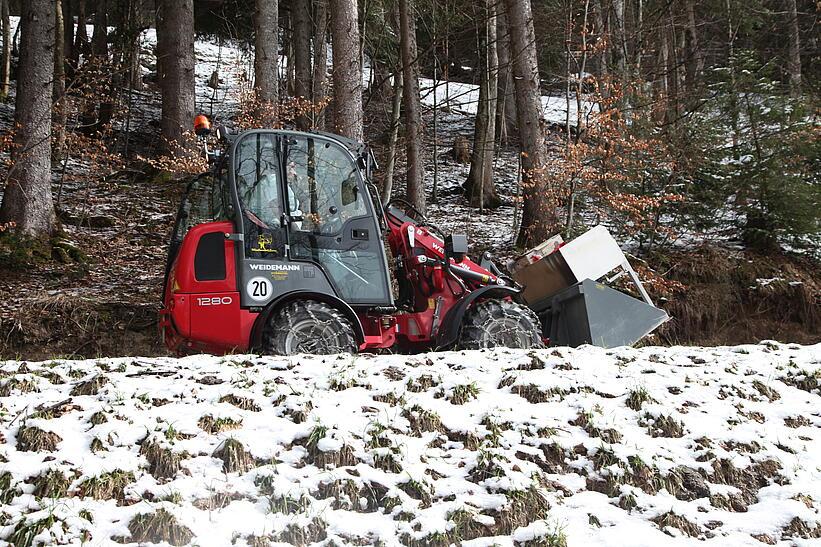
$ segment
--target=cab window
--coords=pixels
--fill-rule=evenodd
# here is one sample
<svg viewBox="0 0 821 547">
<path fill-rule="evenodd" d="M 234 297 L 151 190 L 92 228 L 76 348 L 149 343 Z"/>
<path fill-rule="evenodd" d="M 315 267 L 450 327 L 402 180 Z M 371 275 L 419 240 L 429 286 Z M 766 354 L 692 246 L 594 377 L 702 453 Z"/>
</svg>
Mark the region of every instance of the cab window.
<svg viewBox="0 0 821 547">
<path fill-rule="evenodd" d="M 197 224 L 229 219 L 227 187 L 224 168 L 221 175 L 218 171 L 217 177 L 212 173 L 202 174 L 189 183 L 181 204 L 172 241 L 181 242 L 188 230 Z"/>
<path fill-rule="evenodd" d="M 289 200 L 293 215 L 302 216 L 301 230 L 323 235 L 334 235 L 340 232 L 345 222 L 349 219 L 368 215 L 364 197 L 359 190 L 359 179 L 358 168 L 347 153 L 339 145 L 319 139 L 297 138 L 288 147 L 286 174 L 289 190 Z"/>
<path fill-rule="evenodd" d="M 275 134 L 267 133 L 252 133 L 242 138 L 236 148 L 234 163 L 236 185 L 242 210 L 243 228 L 246 235 L 246 256 L 254 258 L 279 258 L 284 256 L 286 236 L 282 223 L 282 219 L 284 211 L 280 180 L 281 175 L 278 151 L 279 140 Z"/>
</svg>

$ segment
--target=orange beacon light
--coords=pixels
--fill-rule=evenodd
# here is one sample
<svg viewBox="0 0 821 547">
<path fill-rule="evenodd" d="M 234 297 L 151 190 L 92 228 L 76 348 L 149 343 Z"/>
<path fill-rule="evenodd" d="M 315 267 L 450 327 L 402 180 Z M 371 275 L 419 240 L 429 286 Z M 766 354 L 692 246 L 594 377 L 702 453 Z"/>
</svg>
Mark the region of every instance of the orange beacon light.
<svg viewBox="0 0 821 547">
<path fill-rule="evenodd" d="M 210 122 L 206 116 L 202 114 L 198 114 L 194 119 L 194 124 L 195 134 L 198 136 L 204 136 L 210 133 L 211 126 Z"/>
</svg>

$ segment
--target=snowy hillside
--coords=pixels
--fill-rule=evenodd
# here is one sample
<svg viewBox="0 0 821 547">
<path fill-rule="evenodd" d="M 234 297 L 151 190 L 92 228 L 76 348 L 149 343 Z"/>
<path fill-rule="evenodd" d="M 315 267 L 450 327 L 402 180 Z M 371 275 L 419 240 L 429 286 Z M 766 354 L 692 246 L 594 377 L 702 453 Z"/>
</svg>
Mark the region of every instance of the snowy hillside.
<svg viewBox="0 0 821 547">
<path fill-rule="evenodd" d="M 0 461 L 0 537 L 17 546 L 42 542 L 104 544 L 112 538 L 125 543 L 169 542 L 173 545 L 267 545 L 271 542 L 343 544 L 524 545 L 704 545 L 816 545 L 821 534 L 821 346 L 764 344 L 731 348 L 554 349 L 532 352 L 505 350 L 402 356 L 260 358 L 248 356 L 1 363 L 0 368 Z"/>
</svg>

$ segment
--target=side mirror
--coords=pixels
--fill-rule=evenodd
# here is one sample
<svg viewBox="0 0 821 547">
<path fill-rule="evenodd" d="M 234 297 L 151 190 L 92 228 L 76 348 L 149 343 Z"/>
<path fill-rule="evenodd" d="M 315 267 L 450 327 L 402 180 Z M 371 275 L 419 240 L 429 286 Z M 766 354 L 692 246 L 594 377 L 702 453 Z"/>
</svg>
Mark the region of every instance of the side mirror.
<svg viewBox="0 0 821 547">
<path fill-rule="evenodd" d="M 445 237 L 445 254 L 448 259 L 452 258 L 457 264 L 463 261 L 468 252 L 467 236 L 463 234 L 451 234 Z"/>
</svg>

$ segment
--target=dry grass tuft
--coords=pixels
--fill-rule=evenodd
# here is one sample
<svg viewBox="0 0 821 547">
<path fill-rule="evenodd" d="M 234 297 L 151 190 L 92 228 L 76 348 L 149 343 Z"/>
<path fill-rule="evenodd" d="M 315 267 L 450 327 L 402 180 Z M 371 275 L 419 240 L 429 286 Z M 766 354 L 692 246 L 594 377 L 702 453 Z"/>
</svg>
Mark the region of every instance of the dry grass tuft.
<svg viewBox="0 0 821 547">
<path fill-rule="evenodd" d="M 233 394 L 229 394 L 220 398 L 218 402 L 224 403 L 228 403 L 243 410 L 258 412 L 262 409 L 251 399 Z"/>
<path fill-rule="evenodd" d="M 693 537 L 698 537 L 701 533 L 701 531 L 697 525 L 691 522 L 684 517 L 676 514 L 672 510 L 651 519 L 651 521 L 657 524 L 662 530 L 666 527 L 671 527 L 676 528 L 688 536 Z"/>
<path fill-rule="evenodd" d="M 402 416 L 409 421 L 412 434 L 419 437 L 424 432 L 443 432 L 444 430 L 440 417 L 434 412 L 425 409 L 418 405 L 415 405 L 402 411 Z"/>
<path fill-rule="evenodd" d="M 810 524 L 795 516 L 791 521 L 788 526 L 784 528 L 782 536 L 783 538 L 798 537 L 804 539 L 816 539 L 821 538 L 821 522 L 817 522 Z"/>
<path fill-rule="evenodd" d="M 350 479 L 339 479 L 329 482 L 321 482 L 318 487 L 316 494 L 317 499 L 331 499 L 333 509 L 339 509 L 351 511 L 356 511 L 360 510 L 360 489 L 354 481 Z"/>
<path fill-rule="evenodd" d="M 649 394 L 643 386 L 630 391 L 625 403 L 627 407 L 637 412 L 640 411 L 644 403 L 656 402 Z"/>
<path fill-rule="evenodd" d="M 249 535 L 244 538 L 246 543 L 251 547 L 271 547 L 273 539 L 269 536 L 265 536 Z"/>
<path fill-rule="evenodd" d="M 526 385 L 517 385 L 513 386 L 512 391 L 525 399 L 532 404 L 537 404 L 550 401 L 556 398 L 561 401 L 567 395 L 567 391 L 558 387 L 553 387 L 544 389 L 532 384 Z"/>
<path fill-rule="evenodd" d="M 453 542 L 458 544 L 463 541 L 469 541 L 474 539 L 492 534 L 488 526 L 477 521 L 476 519 L 477 515 L 473 512 L 465 508 L 461 508 L 451 512 L 448 515 L 448 521 L 452 523 L 453 527 L 448 532 L 448 536 Z"/>
<path fill-rule="evenodd" d="M 124 489 L 135 480 L 133 473 L 124 471 L 119 469 L 87 479 L 81 483 L 79 487 L 81 496 L 84 497 L 90 496 L 98 500 L 105 500 L 114 499 L 119 502 L 123 502 L 125 498 Z"/>
<path fill-rule="evenodd" d="M 387 404 L 391 406 L 400 406 L 404 404 L 405 400 L 404 395 L 399 396 L 394 392 L 390 392 L 383 394 L 376 394 L 372 395 L 372 399 L 376 402 L 379 402 Z"/>
<path fill-rule="evenodd" d="M 780 379 L 783 383 L 810 393 L 818 391 L 821 386 L 821 369 L 813 371 L 801 370 L 796 374 L 788 373 L 788 375 Z"/>
<path fill-rule="evenodd" d="M 63 497 L 67 494 L 71 481 L 61 470 L 55 469 L 51 469 L 41 474 L 34 480 L 34 486 L 33 495 L 38 498 L 59 498 Z"/>
<path fill-rule="evenodd" d="M 588 412 L 580 412 L 577 416 L 577 418 L 571 421 L 569 424 L 581 427 L 593 438 L 600 438 L 603 442 L 611 444 L 618 443 L 622 440 L 622 434 L 615 429 L 609 428 L 605 429 L 601 429 L 592 424 L 592 413 Z"/>
<path fill-rule="evenodd" d="M 408 481 L 395 485 L 410 497 L 421 502 L 421 507 L 424 508 L 430 507 L 432 498 L 431 487 L 426 483 L 418 481 L 414 479 L 409 479 Z"/>
<path fill-rule="evenodd" d="M 26 547 L 44 544 L 40 538 L 38 541 L 38 536 L 55 525 L 60 520 L 52 513 L 44 518 L 34 521 L 30 521 L 26 518 L 21 519 L 14 528 L 10 536 L 5 538 L 13 547 Z"/>
<path fill-rule="evenodd" d="M 71 390 L 70 394 L 73 396 L 86 396 L 97 395 L 100 389 L 108 383 L 110 382 L 107 377 L 103 375 L 98 375 L 86 381 L 79 383 Z"/>
<path fill-rule="evenodd" d="M 748 508 L 748 502 L 741 494 L 733 493 L 726 495 L 720 494 L 710 495 L 709 500 L 711 505 L 716 508 L 731 512 L 747 512 Z"/>
<path fill-rule="evenodd" d="M 792 416 L 784 418 L 785 426 L 792 428 L 797 428 L 811 425 L 812 423 L 809 419 L 804 416 Z"/>
<path fill-rule="evenodd" d="M 406 374 L 403 370 L 395 366 L 392 365 L 382 370 L 381 374 L 390 380 L 395 381 L 400 381 L 405 378 Z"/>
<path fill-rule="evenodd" d="M 226 431 L 238 429 L 242 426 L 242 420 L 235 420 L 229 417 L 225 417 L 215 418 L 212 414 L 208 414 L 201 417 L 198 422 L 199 427 L 208 433 L 213 434 L 217 434 Z"/>
<path fill-rule="evenodd" d="M 525 490 L 511 491 L 506 493 L 508 501 L 499 512 L 494 528 L 494 535 L 508 535 L 518 528 L 529 524 L 537 520 L 546 518 L 549 508 L 549 504 L 545 496 L 535 486 Z"/>
<path fill-rule="evenodd" d="M 18 378 L 12 378 L 0 385 L 0 397 L 8 397 L 16 393 L 40 392 L 36 381 L 32 379 L 22 378 Z"/>
<path fill-rule="evenodd" d="M 414 378 L 412 378 L 407 381 L 406 386 L 407 390 L 416 393 L 424 392 L 434 387 L 438 386 L 440 382 L 436 380 L 429 374 L 424 374 Z"/>
<path fill-rule="evenodd" d="M 535 370 L 542 370 L 546 368 L 545 362 L 537 355 L 533 353 L 529 355 L 530 361 L 526 363 L 519 365 L 516 370 L 530 371 Z"/>
<path fill-rule="evenodd" d="M 478 387 L 474 382 L 469 384 L 457 385 L 453 389 L 448 399 L 453 405 L 462 405 L 477 398 L 479 393 Z"/>
<path fill-rule="evenodd" d="M 204 511 L 218 511 L 228 506 L 231 502 L 239 500 L 246 499 L 246 496 L 235 492 L 217 492 L 207 497 L 196 499 L 191 503 L 197 508 Z"/>
<path fill-rule="evenodd" d="M 181 461 L 189 456 L 185 453 L 174 453 L 171 448 L 165 447 L 156 439 L 151 440 L 143 442 L 140 450 L 140 454 L 146 457 L 149 465 L 149 473 L 157 479 L 170 479 L 176 476 L 181 467 Z"/>
<path fill-rule="evenodd" d="M 154 513 L 137 515 L 130 521 L 128 528 L 131 534 L 131 541 L 139 543 L 157 543 L 166 542 L 175 547 L 188 544 L 194 537 L 192 532 L 186 526 L 179 524 L 174 516 L 164 509 L 160 509 Z"/>
<path fill-rule="evenodd" d="M 103 442 L 99 437 L 95 437 L 90 444 L 90 451 L 93 453 L 102 452 L 107 451 Z"/>
<path fill-rule="evenodd" d="M 327 538 L 326 527 L 326 523 L 319 518 L 314 518 L 306 527 L 295 523 L 290 525 L 284 530 L 276 536 L 275 540 L 299 547 L 322 541 Z"/>
<path fill-rule="evenodd" d="M 241 442 L 233 438 L 228 438 L 216 449 L 212 456 L 223 461 L 223 470 L 228 473 L 236 472 L 243 473 L 252 468 L 254 464 L 254 460 L 250 453 L 245 450 Z"/>
<path fill-rule="evenodd" d="M 758 380 L 753 380 L 753 387 L 762 395 L 766 397 L 770 402 L 775 401 L 781 398 L 779 393 L 777 391 Z"/>
<path fill-rule="evenodd" d="M 46 451 L 53 452 L 62 440 L 60 436 L 52 432 L 47 432 L 35 426 L 25 426 L 20 428 L 17 434 L 17 449 L 21 451 Z"/>
<path fill-rule="evenodd" d="M 107 422 L 108 419 L 105 413 L 101 411 L 96 412 L 90 417 L 89 422 L 93 425 L 99 425 Z"/>
<path fill-rule="evenodd" d="M 378 451 L 374 451 L 373 456 L 373 466 L 384 471 L 392 473 L 401 473 L 403 469 L 401 464 L 397 459 L 396 455 L 391 451 L 387 449 L 379 449 Z"/>
<path fill-rule="evenodd" d="M 649 414 L 645 414 L 646 426 L 651 436 L 655 438 L 659 437 L 672 438 L 681 438 L 684 434 L 684 428 L 683 424 L 672 417 L 668 415 L 662 415 L 655 418 Z"/>
<path fill-rule="evenodd" d="M 14 498 L 22 493 L 15 483 L 13 486 L 14 477 L 10 471 L 4 471 L 0 476 L 0 504 L 9 504 Z"/>
</svg>

